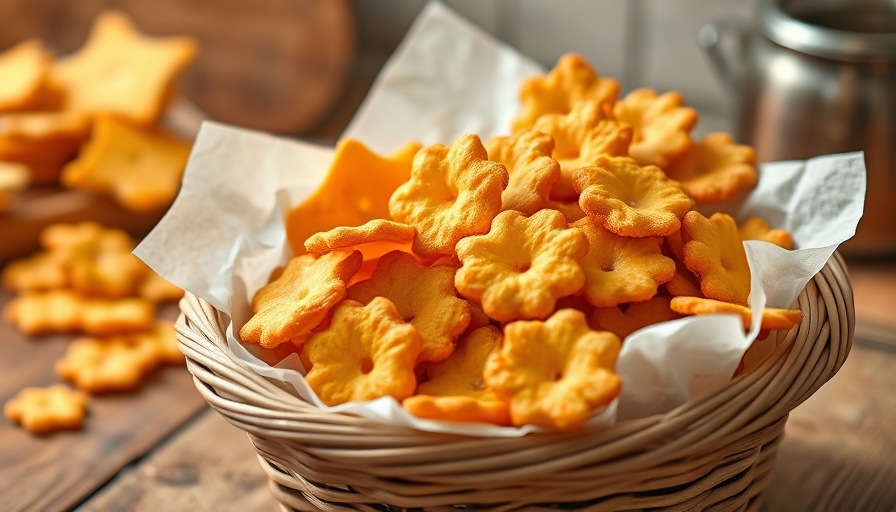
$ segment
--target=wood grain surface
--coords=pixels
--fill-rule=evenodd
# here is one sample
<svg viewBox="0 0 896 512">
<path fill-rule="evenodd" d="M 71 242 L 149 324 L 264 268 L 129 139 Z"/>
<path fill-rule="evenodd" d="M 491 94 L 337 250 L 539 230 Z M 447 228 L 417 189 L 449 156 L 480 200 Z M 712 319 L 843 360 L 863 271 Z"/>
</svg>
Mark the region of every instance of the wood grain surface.
<svg viewBox="0 0 896 512">
<path fill-rule="evenodd" d="M 245 432 L 229 424 L 218 414 L 210 410 L 190 424 L 176 437 L 161 446 L 137 466 L 123 473 L 82 506 L 81 511 L 98 512 L 126 510 L 131 511 L 197 511 L 201 510 L 218 511 L 234 510 L 243 511 L 276 511 L 276 501 L 268 489 L 267 478 L 256 460 L 255 452 Z"/>
<path fill-rule="evenodd" d="M 43 437 L 35 437 L 5 419 L 0 422 L 0 511 L 50 511 L 70 509 L 88 497 L 126 466 L 144 455 L 196 413 L 206 407 L 204 399 L 197 392 L 185 367 L 163 367 L 140 389 L 132 393 L 91 397 L 84 427 L 81 431 L 62 432 Z M 4 403 L 24 387 L 44 386 L 63 382 L 53 371 L 54 362 L 61 357 L 73 336 L 54 335 L 30 338 L 23 335 L 4 322 L 0 322 L 0 402 Z M 164 318 L 173 319 L 178 311 L 176 305 L 170 304 L 159 313 Z M 12 294 L 5 290 L 0 293 L 0 310 L 8 302 Z"/>
<path fill-rule="evenodd" d="M 896 510 L 896 428 L 896 354 L 859 346 L 854 348 L 840 372 L 814 395 L 791 413 L 763 508 L 767 512 L 859 511 L 884 512 Z M 246 434 L 227 423 L 222 416 L 210 410 L 134 469 L 114 481 L 84 505 L 83 511 L 127 510 L 146 512 L 161 510 L 276 510 L 276 502 L 264 485 L 264 476 Z"/>
</svg>

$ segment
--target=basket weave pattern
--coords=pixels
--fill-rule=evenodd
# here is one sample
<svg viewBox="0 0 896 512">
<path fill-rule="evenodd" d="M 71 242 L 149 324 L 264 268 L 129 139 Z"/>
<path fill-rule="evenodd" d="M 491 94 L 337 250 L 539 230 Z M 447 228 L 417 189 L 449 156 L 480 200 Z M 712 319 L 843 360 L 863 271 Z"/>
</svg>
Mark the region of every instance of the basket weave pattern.
<svg viewBox="0 0 896 512">
<path fill-rule="evenodd" d="M 181 301 L 182 314 L 177 324 L 180 345 L 198 390 L 229 422 L 248 432 L 277 499 L 285 510 L 456 510 L 461 509 L 622 511 L 660 508 L 670 510 L 756 510 L 768 483 L 787 415 L 837 372 L 850 350 L 855 321 L 852 293 L 842 258 L 835 254 L 799 295 L 797 306 L 805 313 L 801 326 L 779 337 L 773 354 L 757 368 L 737 378 L 715 394 L 685 404 L 666 414 L 622 423 L 608 429 L 586 429 L 574 432 L 533 434 L 518 438 L 480 438 L 423 432 L 344 414 L 326 414 L 289 392 L 283 387 L 238 364 L 231 356 L 225 337 L 226 318 L 205 302 L 189 294 Z"/>
</svg>

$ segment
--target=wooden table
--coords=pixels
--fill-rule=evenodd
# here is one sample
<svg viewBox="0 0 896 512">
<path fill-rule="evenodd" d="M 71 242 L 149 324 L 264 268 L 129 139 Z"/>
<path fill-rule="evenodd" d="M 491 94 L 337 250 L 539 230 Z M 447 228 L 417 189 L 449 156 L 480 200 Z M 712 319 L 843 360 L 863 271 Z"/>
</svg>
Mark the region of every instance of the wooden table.
<svg viewBox="0 0 896 512">
<path fill-rule="evenodd" d="M 183 367 L 164 368 L 138 393 L 93 398 L 85 429 L 36 439 L 5 421 L 0 422 L 0 510 L 171 511 L 224 510 L 277 510 L 276 505 L 247 436 L 205 405 Z M 896 319 L 889 317 L 896 303 L 896 264 L 850 266 L 860 321 L 856 343 L 846 363 L 834 378 L 791 414 L 764 509 L 770 511 L 856 510 L 896 511 Z M 26 339 L 3 324 L 0 328 L 0 398 L 3 402 L 25 385 L 43 385 L 59 381 L 52 373 L 52 363 L 62 352 L 70 337 L 52 336 L 35 340 Z M 0 293 L 0 307 L 10 299 L 9 292 Z M 178 311 L 170 306 L 162 313 L 172 318 Z"/>
</svg>

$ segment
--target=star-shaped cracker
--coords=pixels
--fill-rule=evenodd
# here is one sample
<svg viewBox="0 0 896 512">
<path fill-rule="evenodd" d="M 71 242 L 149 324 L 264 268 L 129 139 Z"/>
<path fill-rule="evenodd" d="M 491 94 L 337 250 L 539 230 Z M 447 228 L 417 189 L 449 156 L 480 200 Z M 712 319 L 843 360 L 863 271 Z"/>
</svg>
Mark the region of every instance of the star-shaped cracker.
<svg viewBox="0 0 896 512">
<path fill-rule="evenodd" d="M 361 266 L 362 258 L 360 251 L 346 252 L 332 252 L 317 258 L 307 254 L 292 258 L 277 277 L 256 292 L 252 300 L 253 315 L 241 328 L 239 334 L 243 343 L 257 343 L 266 348 L 272 348 L 280 344 L 305 337 L 326 318 L 329 311 L 345 296 L 346 284 Z"/>
<path fill-rule="evenodd" d="M 371 278 L 353 285 L 347 290 L 347 298 L 367 305 L 376 297 L 385 297 L 395 305 L 404 320 L 416 327 L 422 338 L 423 344 L 418 361 L 440 361 L 449 356 L 454 349 L 454 343 L 467 327 L 471 318 L 470 305 L 464 300 L 457 297 L 454 287 L 455 267 L 443 265 L 425 267 L 419 264 L 412 254 L 396 251 L 381 257 Z"/>
<path fill-rule="evenodd" d="M 171 94 L 174 81 L 197 54 L 197 45 L 193 39 L 182 37 L 155 38 L 142 35 L 122 12 L 108 11 L 97 17 L 85 44 L 78 52 L 56 61 L 52 69 L 52 79 L 62 85 L 65 91 L 65 109 L 89 113 L 112 113 L 143 125 L 156 124 Z"/>
<path fill-rule="evenodd" d="M 593 166 L 580 168 L 574 173 L 573 180 L 575 187 L 580 193 L 579 204 L 584 212 L 602 224 L 605 229 L 619 235 L 632 237 L 665 236 L 679 229 L 681 219 L 691 208 L 693 203 L 677 183 L 668 179 L 660 168 L 653 166 L 641 166 L 629 157 L 599 157 Z"/>
<path fill-rule="evenodd" d="M 664 169 L 668 177 L 679 182 L 683 188 L 698 204 L 724 201 L 730 199 L 740 192 L 751 190 L 758 183 L 758 176 L 754 166 L 755 152 L 751 146 L 735 144 L 728 133 L 709 133 L 700 141 L 692 144 L 684 154 Z"/>
<path fill-rule="evenodd" d="M 452 421 L 481 422 L 503 425 L 510 425 L 509 405 L 484 385 L 483 372 L 486 362 L 490 356 L 500 350 L 502 335 L 500 330 L 492 326 L 477 328 L 460 340 L 455 351 L 446 360 L 426 365 L 425 373 L 428 379 L 418 387 L 415 395 L 406 399 L 402 402 L 403 407 L 416 416 L 432 419 Z"/>
<path fill-rule="evenodd" d="M 520 319 L 545 319 L 554 311 L 557 299 L 580 292 L 585 284 L 585 276 L 580 263 L 588 249 L 587 239 L 579 229 L 569 227 L 564 216 L 555 210 L 543 209 L 528 218 L 516 211 L 504 211 L 496 217 L 488 234 L 466 238 L 457 243 L 457 253 L 462 265 L 455 277 L 455 286 L 460 294 L 469 299 L 480 302 L 489 317 L 504 322 Z"/>
<path fill-rule="evenodd" d="M 389 209 L 393 220 L 414 226 L 417 232 L 413 245 L 413 252 L 425 262 L 432 262 L 446 256 L 453 257 L 455 244 L 462 238 L 487 232 L 495 215 L 501 210 L 502 193 L 509 181 L 508 172 L 503 165 L 488 160 L 488 156 L 477 135 L 470 134 L 459 137 L 450 147 L 438 144 L 422 149 L 414 161 L 410 180 L 398 188 L 389 200 Z"/>
<path fill-rule="evenodd" d="M 528 424 L 570 429 L 583 425 L 596 410 L 616 399 L 621 389 L 621 382 L 614 369 L 621 345 L 619 338 L 610 332 L 597 332 L 590 329 L 582 312 L 570 309 L 556 311 L 547 321 L 518 321 L 505 325 L 503 346 L 496 356 L 490 358 L 484 371 L 485 384 L 498 395 L 509 401 L 512 423 L 517 426 Z"/>
<path fill-rule="evenodd" d="M 581 264 L 585 273 L 586 281 L 584 290 L 585 298 L 595 306 L 603 308 L 614 306 L 623 303 L 645 301 L 656 295 L 658 286 L 671 279 L 675 271 L 674 261 L 661 253 L 662 239 L 657 237 L 632 238 L 619 236 L 604 229 L 588 217 L 573 224 L 586 235 L 589 243 L 589 250 Z"/>
<path fill-rule="evenodd" d="M 325 232 L 340 226 L 360 226 L 373 219 L 389 219 L 389 198 L 398 186 L 407 181 L 410 176 L 412 161 L 420 146 L 416 143 L 410 143 L 390 157 L 383 157 L 373 152 L 362 143 L 353 139 L 343 139 L 338 145 L 327 175 L 313 195 L 290 210 L 286 217 L 287 238 L 295 254 L 299 255 L 306 252 L 304 244 L 307 239 L 319 232 Z"/>
<path fill-rule="evenodd" d="M 418 332 L 411 324 L 404 322 L 396 307 L 386 298 L 376 297 L 366 306 L 354 301 L 346 300 L 335 309 L 331 322 L 327 328 L 311 336 L 304 346 L 305 354 L 311 365 L 311 369 L 306 376 L 306 381 L 324 403 L 331 406 L 351 401 L 365 401 L 389 395 L 400 401 L 413 394 L 416 387 L 415 364 L 423 343 Z"/>
<path fill-rule="evenodd" d="M 20 424 L 29 432 L 36 435 L 45 435 L 59 430 L 78 429 L 82 426 L 87 407 L 88 397 L 85 393 L 70 389 L 63 385 L 56 385 L 45 388 L 31 387 L 22 390 L 4 406 L 4 413 L 9 420 Z"/>
<path fill-rule="evenodd" d="M 727 214 L 715 213 L 708 219 L 696 211 L 691 211 L 684 217 L 681 228 L 684 262 L 687 268 L 698 278 L 703 295 L 708 298 L 747 306 L 751 287 L 751 275 L 743 244 L 738 234 L 735 221 Z"/>
<path fill-rule="evenodd" d="M 555 144 L 552 156 L 560 163 L 561 177 L 551 190 L 551 198 L 561 200 L 574 200 L 579 196 L 572 185 L 572 176 L 574 171 L 584 166 L 592 165 L 599 156 L 627 156 L 633 130 L 627 125 L 613 119 L 611 105 L 590 100 L 585 100 L 574 105 L 568 114 L 551 114 L 542 116 L 535 124 L 534 129 L 551 135 L 554 139 Z"/>
<path fill-rule="evenodd" d="M 179 189 L 183 173 L 191 148 L 190 144 L 158 128 L 140 128 L 113 116 L 103 115 L 96 119 L 93 132 L 78 158 L 67 165 L 62 171 L 61 180 L 66 186 L 96 191 L 110 195 L 123 205 L 134 211 L 143 212 L 162 209 L 171 204 Z"/>
<path fill-rule="evenodd" d="M 697 123 L 698 117 L 696 110 L 684 106 L 683 96 L 676 92 L 669 92 L 659 95 L 651 89 L 637 89 L 632 91 L 615 105 L 614 112 L 617 119 L 631 126 L 634 132 L 629 154 L 642 165 L 656 165 L 664 168 L 674 159 L 686 151 L 691 143 L 689 133 Z"/>
<path fill-rule="evenodd" d="M 554 113 L 567 114 L 578 101 L 592 99 L 600 103 L 608 102 L 613 104 L 619 96 L 620 86 L 617 80 L 599 76 L 595 70 L 581 55 L 567 54 L 560 57 L 554 68 L 545 76 L 531 77 L 522 83 L 519 93 L 522 108 L 520 113 L 513 122 L 511 131 L 514 133 L 531 128 L 540 116 Z"/>
<path fill-rule="evenodd" d="M 551 189 L 560 177 L 560 165 L 551 157 L 554 147 L 553 138 L 548 134 L 528 129 L 511 136 L 499 136 L 488 141 L 486 147 L 488 151 L 489 159 L 504 164 L 509 175 L 509 181 L 507 187 L 502 194 L 502 210 L 515 210 L 529 216 L 548 205 Z"/>
</svg>

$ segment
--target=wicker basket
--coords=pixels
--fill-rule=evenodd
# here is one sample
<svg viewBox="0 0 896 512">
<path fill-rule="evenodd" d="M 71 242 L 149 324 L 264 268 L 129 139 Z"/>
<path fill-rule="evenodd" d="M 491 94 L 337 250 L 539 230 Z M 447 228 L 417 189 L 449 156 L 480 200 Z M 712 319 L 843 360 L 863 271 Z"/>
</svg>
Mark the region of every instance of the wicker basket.
<svg viewBox="0 0 896 512">
<path fill-rule="evenodd" d="M 800 327 L 780 336 L 773 354 L 757 368 L 737 378 L 715 394 L 680 406 L 667 414 L 621 423 L 609 429 L 527 435 L 519 438 L 480 438 L 423 432 L 344 414 L 325 414 L 274 383 L 235 362 L 226 344 L 224 317 L 206 303 L 189 294 L 183 301 L 178 327 L 180 345 L 197 387 L 213 408 L 233 424 L 248 432 L 277 499 L 285 510 L 447 510 L 452 509 L 625 511 L 661 508 L 672 510 L 757 510 L 773 469 L 774 459 L 789 411 L 804 401 L 839 370 L 851 347 L 855 319 L 852 293 L 842 258 L 835 254 L 799 295 L 798 305 L 805 315 Z"/>
</svg>

